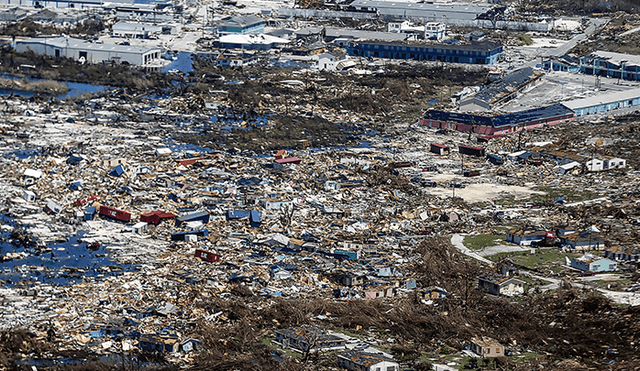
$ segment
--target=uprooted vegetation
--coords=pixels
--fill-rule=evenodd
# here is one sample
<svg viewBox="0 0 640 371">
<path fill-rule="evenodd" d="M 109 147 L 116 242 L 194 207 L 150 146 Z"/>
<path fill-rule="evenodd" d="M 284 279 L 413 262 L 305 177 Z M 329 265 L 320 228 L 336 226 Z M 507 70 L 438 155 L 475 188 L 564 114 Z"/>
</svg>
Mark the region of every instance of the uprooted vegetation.
<svg viewBox="0 0 640 371">
<path fill-rule="evenodd" d="M 304 362 L 299 358 L 284 357 L 282 362 L 274 361 L 275 347 L 264 341 L 276 329 L 311 324 L 372 337 L 404 360 L 407 366 L 425 367 L 417 358 L 422 354 L 445 354 L 468 347 L 470 337 L 481 335 L 492 337 L 513 349 L 553 355 L 526 362 L 502 359 L 501 369 L 529 369 L 534 364 L 557 365 L 551 369 L 599 368 L 608 360 L 631 367 L 640 365 L 637 356 L 640 325 L 634 319 L 639 314 L 637 308 L 623 308 L 612 306 L 608 300 L 594 293 L 585 293 L 566 287 L 550 293 L 525 296 L 520 302 L 485 295 L 475 289 L 477 273 L 487 269 L 467 259 L 453 248 L 446 239 L 430 239 L 416 247 L 420 257 L 412 268 L 419 273 L 421 286 L 437 285 L 446 289 L 450 294 L 436 306 L 423 304 L 415 295 L 396 300 L 393 304 L 381 300 L 337 302 L 329 299 L 310 299 L 278 298 L 267 300 L 254 296 L 225 300 L 217 298 L 203 300 L 199 305 L 208 313 L 222 312 L 220 323 L 201 325 L 201 333 L 205 340 L 205 351 L 200 354 L 194 369 L 250 369 L 260 370 L 283 369 L 321 369 L 337 365 L 334 353 L 313 354 L 313 363 Z M 562 359 L 573 359 L 572 367 L 554 362 Z M 386 339 L 393 337 L 394 343 L 387 343 Z"/>
<path fill-rule="evenodd" d="M 625 32 L 633 30 L 640 25 L 640 15 L 621 13 L 615 15 L 615 17 L 590 37 L 590 39 L 575 46 L 570 52 L 579 56 L 587 55 L 595 51 L 604 51 L 628 54 L 640 54 L 640 32 L 633 32 L 622 36 Z"/>
</svg>

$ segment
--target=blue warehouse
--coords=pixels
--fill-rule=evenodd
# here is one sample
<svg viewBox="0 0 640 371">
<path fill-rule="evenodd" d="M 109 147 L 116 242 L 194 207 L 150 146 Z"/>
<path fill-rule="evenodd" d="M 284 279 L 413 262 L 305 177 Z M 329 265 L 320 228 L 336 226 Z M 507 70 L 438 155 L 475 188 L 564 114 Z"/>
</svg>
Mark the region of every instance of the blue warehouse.
<svg viewBox="0 0 640 371">
<path fill-rule="evenodd" d="M 602 76 L 613 78 L 636 81 L 640 80 L 640 56 L 610 52 L 600 51 L 596 51 L 590 55 L 580 58 L 580 71 L 586 74 Z"/>
<path fill-rule="evenodd" d="M 483 41 L 454 44 L 446 44 L 424 43 L 413 41 L 391 41 L 369 40 L 356 40 L 348 43 L 347 51 L 349 55 L 355 56 L 409 60 L 432 61 L 436 61 L 471 64 L 482 64 L 491 65 L 496 63 L 502 56 L 503 48 L 501 44 L 490 41 Z"/>
</svg>

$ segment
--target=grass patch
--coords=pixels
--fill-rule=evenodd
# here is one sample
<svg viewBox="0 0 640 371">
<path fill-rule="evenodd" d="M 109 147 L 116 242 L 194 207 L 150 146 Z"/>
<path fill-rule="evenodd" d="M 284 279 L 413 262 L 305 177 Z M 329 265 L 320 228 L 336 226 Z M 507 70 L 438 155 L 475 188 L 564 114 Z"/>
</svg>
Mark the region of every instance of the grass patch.
<svg viewBox="0 0 640 371">
<path fill-rule="evenodd" d="M 494 261 L 498 261 L 503 258 L 507 257 L 512 259 L 514 263 L 524 266 L 530 269 L 534 269 L 543 267 L 547 267 L 551 265 L 560 265 L 564 264 L 564 259 L 566 255 L 569 259 L 581 256 L 581 254 L 576 254 L 560 252 L 555 249 L 536 249 L 534 254 L 530 254 L 530 251 L 522 252 L 511 252 L 501 253 L 487 257 L 488 258 Z"/>
<path fill-rule="evenodd" d="M 533 41 L 531 37 L 525 34 L 521 34 L 517 37 L 526 45 L 532 45 L 533 43 Z"/>
<path fill-rule="evenodd" d="M 563 198 L 567 203 L 591 200 L 599 197 L 600 196 L 591 191 L 587 190 L 579 190 L 568 188 L 560 188 L 544 186 L 537 186 L 532 189 L 539 192 L 543 192 L 546 194 L 533 194 L 525 198 L 518 198 L 514 195 L 508 195 L 497 200 L 496 203 L 504 207 L 520 207 L 527 202 L 543 202 L 549 204 L 553 204 L 557 198 Z"/>
<path fill-rule="evenodd" d="M 485 247 L 498 245 L 506 242 L 506 235 L 481 234 L 477 235 L 465 236 L 463 244 L 470 249 L 477 250 L 481 249 Z"/>
</svg>

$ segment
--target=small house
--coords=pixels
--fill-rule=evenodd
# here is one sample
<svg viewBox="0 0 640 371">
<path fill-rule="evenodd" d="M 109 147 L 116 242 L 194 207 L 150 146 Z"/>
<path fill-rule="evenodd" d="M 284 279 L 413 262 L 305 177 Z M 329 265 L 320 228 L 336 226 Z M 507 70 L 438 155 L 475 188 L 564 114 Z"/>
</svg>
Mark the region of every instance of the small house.
<svg viewBox="0 0 640 371">
<path fill-rule="evenodd" d="M 490 294 L 497 295 L 516 296 L 524 293 L 524 288 L 525 282 L 515 278 L 507 277 L 490 272 L 486 272 L 478 276 L 478 288 Z"/>
<path fill-rule="evenodd" d="M 624 168 L 626 167 L 626 160 L 620 158 L 616 158 L 611 156 L 601 156 L 597 158 L 603 161 L 603 169 L 607 169 Z"/>
<path fill-rule="evenodd" d="M 365 282 L 366 276 L 364 275 L 360 275 L 347 272 L 343 273 L 340 273 L 335 276 L 336 280 L 342 284 L 342 285 L 351 287 L 352 286 L 360 286 L 364 284 Z"/>
<path fill-rule="evenodd" d="M 471 339 L 471 350 L 475 353 L 482 357 L 500 357 L 504 356 L 504 347 L 499 342 L 494 339 L 482 336 L 484 337 L 475 337 Z"/>
<path fill-rule="evenodd" d="M 613 271 L 617 270 L 617 262 L 611 260 L 606 258 L 601 258 L 587 253 L 580 257 L 571 259 L 571 267 L 584 271 L 599 272 L 606 272 Z"/>
<path fill-rule="evenodd" d="M 446 297 L 447 293 L 448 292 L 444 289 L 440 287 L 436 286 L 430 286 L 422 289 L 422 294 L 423 298 L 428 299 L 438 299 Z"/>
<path fill-rule="evenodd" d="M 450 152 L 450 148 L 447 146 L 442 144 L 436 143 L 431 143 L 430 148 L 430 152 L 434 153 L 441 156 L 448 155 Z"/>
<path fill-rule="evenodd" d="M 555 238 L 555 235 L 552 236 L 547 232 L 543 230 L 539 230 L 534 228 L 524 228 L 526 229 L 513 230 L 509 231 L 506 235 L 506 241 L 509 242 L 524 246 L 528 246 L 536 242 L 542 241 L 546 238 Z"/>
<path fill-rule="evenodd" d="M 318 350 L 339 347 L 344 347 L 346 343 L 345 339 L 332 335 L 326 333 L 318 327 L 304 326 L 306 327 L 294 327 L 286 329 L 281 329 L 276 331 L 276 341 L 281 343 L 283 347 L 290 347 L 305 351 L 308 350 Z"/>
<path fill-rule="evenodd" d="M 153 351 L 174 353 L 179 351 L 179 346 L 180 344 L 177 337 L 163 337 L 156 335 L 144 334 L 140 336 L 139 343 L 139 349 L 147 351 Z"/>
<path fill-rule="evenodd" d="M 121 165 L 125 166 L 127 163 L 127 161 L 125 159 L 121 158 L 115 158 L 113 159 L 107 159 L 102 161 L 101 164 L 103 166 L 108 168 L 111 167 L 115 167 L 119 165 Z"/>
<path fill-rule="evenodd" d="M 394 296 L 394 292 L 392 287 L 384 286 L 379 286 L 371 285 L 364 289 L 365 299 L 373 299 L 380 298 L 389 297 L 389 298 Z"/>
<path fill-rule="evenodd" d="M 349 370 L 368 371 L 399 371 L 401 366 L 393 359 L 380 354 L 353 350 L 342 354 L 338 355 L 338 363 L 340 366 Z"/>
<path fill-rule="evenodd" d="M 590 231 L 582 231 L 564 235 L 561 239 L 562 244 L 568 246 L 572 249 L 579 250 L 600 250 L 605 248 L 605 242 L 603 237 L 597 233 Z"/>
<path fill-rule="evenodd" d="M 636 248 L 627 248 L 620 246 L 609 247 L 605 252 L 605 258 L 615 260 L 635 262 L 637 263 L 640 262 L 640 249 Z"/>
<path fill-rule="evenodd" d="M 598 171 L 602 171 L 604 168 L 604 162 L 596 157 L 585 162 L 585 166 L 587 170 L 593 172 Z"/>
</svg>

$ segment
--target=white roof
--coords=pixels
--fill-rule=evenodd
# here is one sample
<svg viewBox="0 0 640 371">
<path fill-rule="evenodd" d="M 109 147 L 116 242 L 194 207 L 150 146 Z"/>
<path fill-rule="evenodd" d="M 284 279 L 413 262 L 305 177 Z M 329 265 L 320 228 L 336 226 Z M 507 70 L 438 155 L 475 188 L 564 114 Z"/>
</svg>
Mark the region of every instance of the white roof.
<svg viewBox="0 0 640 371">
<path fill-rule="evenodd" d="M 229 34 L 231 35 L 222 36 L 218 39 L 220 43 L 227 43 L 248 45 L 257 44 L 272 44 L 276 43 L 283 44 L 289 43 L 290 41 L 286 39 L 264 34 Z"/>
<path fill-rule="evenodd" d="M 26 169 L 24 172 L 24 176 L 30 177 L 38 179 L 42 177 L 43 177 L 43 172 L 38 170 L 30 169 Z"/>
<path fill-rule="evenodd" d="M 145 48 L 130 46 L 107 44 L 96 44 L 85 40 L 68 37 L 61 37 L 39 37 L 16 41 L 16 44 L 39 44 L 61 48 L 89 50 L 108 51 L 122 53 L 140 53 L 142 54 L 153 51 L 160 51 L 156 48 Z"/>
<path fill-rule="evenodd" d="M 633 65 L 640 66 L 640 56 L 636 55 L 625 54 L 612 52 L 602 51 L 597 51 L 592 53 L 592 56 L 604 59 L 608 59 L 612 63 L 619 65 L 623 62 L 626 62 L 627 65 Z"/>
<path fill-rule="evenodd" d="M 595 96 L 587 98 L 573 100 L 561 103 L 568 108 L 573 110 L 601 105 L 604 104 L 613 103 L 622 101 L 629 100 L 640 97 L 640 88 L 636 88 L 638 89 L 633 89 L 602 94 Z"/>
<path fill-rule="evenodd" d="M 126 22 L 120 21 L 112 26 L 113 31 L 127 32 L 125 31 L 138 32 L 146 31 L 153 32 L 162 32 L 162 26 L 156 26 L 152 25 L 133 22 Z"/>
<path fill-rule="evenodd" d="M 567 164 L 561 165 L 559 167 L 564 169 L 567 170 L 571 169 L 577 166 L 580 166 L 580 163 L 575 161 L 574 161 Z"/>
</svg>

